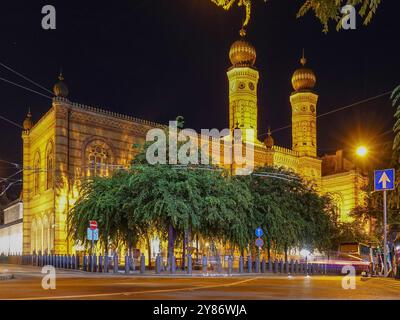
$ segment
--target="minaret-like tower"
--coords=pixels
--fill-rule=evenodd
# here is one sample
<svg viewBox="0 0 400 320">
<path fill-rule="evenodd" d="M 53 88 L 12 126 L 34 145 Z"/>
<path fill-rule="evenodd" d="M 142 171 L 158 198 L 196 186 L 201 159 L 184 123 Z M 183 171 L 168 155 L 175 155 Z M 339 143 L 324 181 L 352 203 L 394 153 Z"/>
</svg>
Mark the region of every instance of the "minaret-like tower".
<svg viewBox="0 0 400 320">
<path fill-rule="evenodd" d="M 258 87 L 259 73 L 254 67 L 256 59 L 256 51 L 254 47 L 242 38 L 234 43 L 230 49 L 229 57 L 232 64 L 227 73 L 229 81 L 229 125 L 231 130 L 238 128 L 242 130 L 243 141 L 254 143 L 258 143 L 257 137 L 258 131 L 258 123 L 257 88 Z M 246 136 L 246 129 L 254 129 L 254 137 L 252 138 Z"/>
<path fill-rule="evenodd" d="M 313 157 L 317 157 L 317 135 L 316 120 L 318 96 L 313 90 L 316 83 L 316 77 L 313 70 L 305 67 L 307 61 L 304 56 L 304 51 L 303 56 L 300 61 L 302 66 L 301 68 L 295 71 L 292 77 L 292 84 L 295 91 L 290 95 L 290 100 L 292 107 L 292 146 L 293 150 L 299 152 L 300 156 Z"/>
</svg>

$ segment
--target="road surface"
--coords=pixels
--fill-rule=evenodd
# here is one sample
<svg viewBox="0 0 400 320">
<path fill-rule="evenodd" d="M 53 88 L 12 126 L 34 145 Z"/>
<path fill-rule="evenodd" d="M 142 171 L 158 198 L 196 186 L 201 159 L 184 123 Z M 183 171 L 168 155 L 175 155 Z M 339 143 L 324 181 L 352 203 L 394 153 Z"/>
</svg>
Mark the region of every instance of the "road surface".
<svg viewBox="0 0 400 320">
<path fill-rule="evenodd" d="M 400 281 L 390 279 L 370 278 L 364 279 L 357 277 L 355 290 L 343 290 L 342 285 L 342 277 L 336 276 L 315 276 L 311 277 L 299 276 L 290 277 L 284 276 L 243 276 L 223 277 L 153 276 L 137 276 L 90 274 L 81 272 L 57 271 L 56 290 L 44 290 L 41 286 L 43 275 L 38 267 L 0 265 L 0 273 L 14 273 L 14 279 L 0 282 L 0 299 L 47 300 L 142 300 L 147 299 L 158 300 L 270 300 L 284 299 L 291 300 L 314 299 L 368 299 L 373 300 L 400 299 Z"/>
</svg>

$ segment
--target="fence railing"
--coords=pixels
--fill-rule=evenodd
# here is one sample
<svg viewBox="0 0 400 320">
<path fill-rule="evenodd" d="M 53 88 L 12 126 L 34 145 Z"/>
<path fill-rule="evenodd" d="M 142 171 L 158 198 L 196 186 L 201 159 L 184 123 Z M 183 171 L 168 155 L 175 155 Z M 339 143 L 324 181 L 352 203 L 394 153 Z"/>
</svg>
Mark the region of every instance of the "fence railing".
<svg viewBox="0 0 400 320">
<path fill-rule="evenodd" d="M 38 267 L 51 266 L 57 269 L 72 270 L 94 273 L 125 273 L 125 274 L 150 272 L 157 274 L 176 274 L 177 272 L 189 274 L 196 273 L 206 275 L 231 274 L 258 274 L 313 275 L 337 275 L 342 274 L 342 269 L 345 264 L 328 264 L 300 262 L 296 260 L 285 261 L 279 260 L 254 259 L 250 256 L 246 257 L 225 257 L 215 256 L 209 257 L 205 256 L 195 261 L 191 255 L 187 255 L 183 269 L 181 264 L 177 265 L 177 260 L 174 256 L 172 259 L 163 259 L 159 254 L 155 260 L 155 264 L 151 269 L 146 264 L 146 259 L 143 253 L 139 259 L 134 259 L 129 256 L 125 256 L 123 260 L 117 255 L 110 256 L 82 255 L 84 256 L 69 255 L 29 254 L 31 255 L 12 255 L 8 256 L 0 255 L 0 263 L 4 264 L 29 265 Z M 368 272 L 368 266 L 362 265 L 354 265 L 357 273 Z"/>
</svg>

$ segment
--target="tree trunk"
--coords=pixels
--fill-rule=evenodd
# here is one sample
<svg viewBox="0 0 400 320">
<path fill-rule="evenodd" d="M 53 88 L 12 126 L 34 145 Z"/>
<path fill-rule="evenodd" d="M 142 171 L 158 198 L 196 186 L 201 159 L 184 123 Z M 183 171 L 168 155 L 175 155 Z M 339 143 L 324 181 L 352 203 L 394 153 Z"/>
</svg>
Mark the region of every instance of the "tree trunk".
<svg viewBox="0 0 400 320">
<path fill-rule="evenodd" d="M 285 253 L 285 262 L 289 261 L 288 260 L 288 248 L 286 244 L 284 249 Z"/>
<path fill-rule="evenodd" d="M 187 231 L 184 231 L 183 233 L 183 237 L 182 246 L 183 244 L 182 251 L 182 256 L 181 267 L 183 271 L 185 268 L 186 249 L 187 245 Z"/>
<path fill-rule="evenodd" d="M 151 243 L 149 235 L 146 232 L 146 240 L 148 252 L 148 265 L 151 269 L 152 264 L 151 263 L 152 252 L 151 251 Z"/>
<path fill-rule="evenodd" d="M 267 249 L 268 261 L 272 260 L 271 259 L 271 246 L 270 241 L 271 240 L 267 239 Z"/>
<path fill-rule="evenodd" d="M 174 252 L 175 232 L 173 227 L 172 224 L 169 224 L 168 229 L 168 254 L 167 252 L 168 266 L 170 270 L 171 264 L 171 258 L 173 257 L 174 253 Z"/>
<path fill-rule="evenodd" d="M 199 236 L 197 232 L 196 237 L 196 259 L 198 262 L 199 256 Z"/>
</svg>

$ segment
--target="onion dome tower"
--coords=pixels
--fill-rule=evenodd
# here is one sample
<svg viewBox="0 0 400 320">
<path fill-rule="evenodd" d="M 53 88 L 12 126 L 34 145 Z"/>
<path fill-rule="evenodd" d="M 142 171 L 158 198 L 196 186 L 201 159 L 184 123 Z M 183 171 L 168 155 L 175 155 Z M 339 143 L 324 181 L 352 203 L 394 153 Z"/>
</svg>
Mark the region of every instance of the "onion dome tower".
<svg viewBox="0 0 400 320">
<path fill-rule="evenodd" d="M 64 78 L 62 72 L 61 72 L 58 78 L 60 80 L 54 85 L 53 90 L 53 92 L 56 97 L 65 98 L 67 98 L 69 94 L 69 92 L 68 88 L 64 82 Z"/>
<path fill-rule="evenodd" d="M 242 131 L 242 137 L 244 142 L 259 143 L 257 139 L 258 130 L 257 125 L 258 118 L 257 93 L 259 74 L 257 70 L 254 66 L 256 61 L 256 48 L 242 37 L 233 43 L 229 52 L 229 57 L 231 65 L 227 73 L 229 84 L 229 128 L 233 131 L 237 125 Z"/>
<path fill-rule="evenodd" d="M 267 135 L 264 142 L 264 143 L 267 148 L 268 149 L 272 149 L 274 145 L 274 140 L 272 136 L 271 129 L 269 126 Z"/>
<path fill-rule="evenodd" d="M 318 95 L 313 90 L 317 81 L 316 76 L 313 70 L 305 67 L 307 61 L 304 55 L 304 49 L 303 51 L 303 55 L 300 61 L 301 67 L 295 71 L 292 77 L 292 83 L 294 91 L 290 97 L 290 101 L 292 108 L 292 150 L 299 152 L 299 156 L 313 157 L 313 158 L 317 157 L 317 133 L 316 122 Z"/>
</svg>

